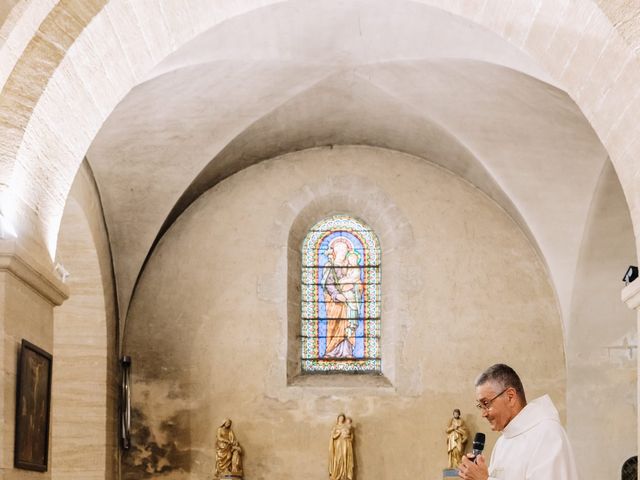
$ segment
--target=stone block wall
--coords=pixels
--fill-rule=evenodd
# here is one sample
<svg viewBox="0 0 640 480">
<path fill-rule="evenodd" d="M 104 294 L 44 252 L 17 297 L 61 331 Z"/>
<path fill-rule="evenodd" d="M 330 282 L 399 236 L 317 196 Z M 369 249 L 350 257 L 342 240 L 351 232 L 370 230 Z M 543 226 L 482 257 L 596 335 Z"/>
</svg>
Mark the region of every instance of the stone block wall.
<svg viewBox="0 0 640 480">
<path fill-rule="evenodd" d="M 125 353 L 133 356 L 134 445 L 124 460 L 124 479 L 153 478 L 192 479 L 213 475 L 216 430 L 227 416 L 234 420 L 234 429 L 245 451 L 246 479 L 288 478 L 325 479 L 330 428 L 342 410 L 355 420 L 358 479 L 438 477 L 446 465 L 445 428 L 453 408 L 460 408 L 473 431 L 489 431 L 474 408 L 474 378 L 482 368 L 499 361 L 510 363 L 521 373 L 530 398 L 548 391 L 564 415 L 566 381 L 561 323 L 553 290 L 543 265 L 526 236 L 506 213 L 468 182 L 421 159 L 386 150 L 360 147 L 336 147 L 307 150 L 270 160 L 244 170 L 209 190 L 182 215 L 161 241 L 147 265 L 133 298 L 125 333 Z M 360 376 L 305 377 L 296 371 L 300 236 L 320 218 L 333 213 L 348 213 L 363 219 L 379 234 L 382 250 L 383 378 Z M 489 434 L 489 450 L 497 437 Z"/>
</svg>

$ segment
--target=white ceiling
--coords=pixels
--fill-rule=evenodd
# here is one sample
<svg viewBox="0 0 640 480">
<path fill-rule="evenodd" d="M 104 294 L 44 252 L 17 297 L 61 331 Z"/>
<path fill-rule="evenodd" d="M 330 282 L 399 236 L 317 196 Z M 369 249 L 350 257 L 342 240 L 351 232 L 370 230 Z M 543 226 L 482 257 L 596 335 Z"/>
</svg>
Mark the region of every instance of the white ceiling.
<svg viewBox="0 0 640 480">
<path fill-rule="evenodd" d="M 452 15 L 408 1 L 301 1 L 280 4 L 232 19 L 193 40 L 158 65 L 145 82 L 133 89 L 106 121 L 87 155 L 100 189 L 112 243 L 121 313 L 126 311 L 137 278 L 156 238 L 194 198 L 217 182 L 255 162 L 287 152 L 326 144 L 363 144 L 395 149 L 425 158 L 463 176 L 498 202 L 522 227 L 546 260 L 564 315 L 568 312 L 578 253 L 590 202 L 607 154 L 578 108 L 528 57 L 498 37 Z"/>
</svg>

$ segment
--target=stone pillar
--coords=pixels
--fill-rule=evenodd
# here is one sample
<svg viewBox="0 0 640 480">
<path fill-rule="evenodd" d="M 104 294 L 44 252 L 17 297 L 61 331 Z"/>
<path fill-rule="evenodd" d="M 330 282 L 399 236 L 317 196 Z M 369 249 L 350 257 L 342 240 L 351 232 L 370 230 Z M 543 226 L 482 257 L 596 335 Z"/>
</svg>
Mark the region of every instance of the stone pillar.
<svg viewBox="0 0 640 480">
<path fill-rule="evenodd" d="M 637 318 L 638 332 L 640 332 L 640 279 L 636 279 L 623 289 L 621 293 L 621 300 L 631 309 L 636 310 Z M 637 385 L 637 395 L 638 405 L 640 405 L 640 354 L 636 355 L 638 364 Z M 640 409 L 637 409 L 637 425 L 638 445 L 640 449 Z"/>
<path fill-rule="evenodd" d="M 44 473 L 13 469 L 17 358 L 22 338 L 26 339 L 49 352 L 53 353 L 53 309 L 68 297 L 68 290 L 54 273 L 52 264 L 44 265 L 20 247 L 17 241 L 0 240 L 0 340 L 0 371 L 2 375 L 0 402 L 0 417 L 2 421 L 0 428 L 0 476 L 3 480 L 50 479 L 51 475 L 50 470 Z M 49 466 L 51 461 L 49 453 Z M 53 363 L 55 369 L 55 357 Z"/>
</svg>

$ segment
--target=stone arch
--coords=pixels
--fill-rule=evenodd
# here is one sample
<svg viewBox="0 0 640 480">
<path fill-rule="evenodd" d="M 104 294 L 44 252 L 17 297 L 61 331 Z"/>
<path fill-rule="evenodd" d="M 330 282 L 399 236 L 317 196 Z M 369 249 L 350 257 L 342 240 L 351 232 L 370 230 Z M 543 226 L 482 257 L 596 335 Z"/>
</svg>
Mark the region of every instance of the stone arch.
<svg viewBox="0 0 640 480">
<path fill-rule="evenodd" d="M 213 6 L 208 2 L 174 4 L 168 0 L 143 5 L 121 0 L 57 4 L 41 24 L 22 54 L 4 85 L 2 100 L 3 130 L 0 137 L 0 184 L 4 214 L 16 220 L 19 211 L 24 223 L 17 226 L 21 234 L 31 236 L 35 246 L 43 243 L 52 255 L 64 201 L 81 160 L 102 122 L 125 93 L 142 80 L 151 67 L 186 41 L 226 19 L 276 2 L 245 1 Z M 640 68 L 634 54 L 607 18 L 592 1 L 566 2 L 559 16 L 558 5 L 535 0 L 510 4 L 479 2 L 456 4 L 439 0 L 424 0 L 416 3 L 444 10 L 495 32 L 533 57 L 569 92 L 588 118 L 609 152 L 623 187 L 635 224 L 640 197 L 632 185 L 634 174 L 633 161 L 640 149 L 637 121 L 640 105 L 633 87 L 640 78 Z M 57 27 L 63 21 L 72 35 Z M 38 183 L 42 177 L 50 179 L 44 187 Z M 59 117 L 59 111 L 68 112 L 62 123 Z M 6 44 L 0 53 L 5 54 Z"/>
<path fill-rule="evenodd" d="M 39 8 L 39 17 L 25 13 L 11 30 L 12 38 L 0 46 L 1 66 L 9 65 L 0 76 L 3 89 L 0 103 L 0 209 L 17 223 L 20 239 L 32 252 L 53 255 L 66 197 L 83 156 L 104 120 L 126 92 L 143 80 L 152 66 L 186 41 L 227 18 L 277 2 L 250 0 L 213 7 L 205 1 L 175 3 L 170 0 L 142 4 L 123 0 L 57 3 L 45 17 L 45 2 L 33 1 L 19 4 Z M 455 3 L 439 0 L 424 0 L 416 3 L 437 7 L 494 31 L 535 58 L 574 99 L 591 123 L 610 154 L 629 206 L 637 236 L 639 221 L 640 192 L 634 185 L 636 173 L 634 162 L 640 151 L 640 126 L 636 121 L 640 112 L 640 102 L 636 88 L 640 75 L 636 55 L 592 0 L 566 1 L 559 15 L 559 3 L 530 0 L 519 2 L 467 2 Z M 61 110 L 68 113 L 61 119 Z"/>
<path fill-rule="evenodd" d="M 287 262 L 287 379 L 289 384 L 305 384 L 316 385 L 339 384 L 343 379 L 314 376 L 304 378 L 301 374 L 300 356 L 301 346 L 299 339 L 301 292 L 300 288 L 301 254 L 302 243 L 309 230 L 316 222 L 333 214 L 346 212 L 363 220 L 377 234 L 385 263 L 389 262 L 389 268 L 384 268 L 382 318 L 389 317 L 399 321 L 407 297 L 411 295 L 415 286 L 400 289 L 402 271 L 412 270 L 411 265 L 403 265 L 398 260 L 398 253 L 411 247 L 413 240 L 413 233 L 410 225 L 400 210 L 382 190 L 358 175 L 344 175 L 339 177 L 333 177 L 327 182 L 311 184 L 296 194 L 281 210 L 277 229 L 273 233 L 273 237 L 280 236 L 288 227 Z M 392 336 L 399 333 L 390 328 L 394 320 L 381 323 L 381 349 L 383 353 L 382 373 L 384 381 L 373 378 L 360 377 L 356 380 L 364 385 L 387 385 L 396 378 L 396 360 L 393 345 L 399 340 Z M 317 149 L 310 149 L 308 153 Z"/>
<path fill-rule="evenodd" d="M 83 163 L 67 200 L 61 224 L 58 257 L 60 264 L 70 274 L 66 281 L 71 295 L 67 302 L 54 310 L 53 351 L 55 359 L 52 392 L 51 479 L 84 478 L 115 478 L 117 469 L 118 433 L 115 418 L 117 411 L 116 400 L 113 394 L 117 380 L 116 317 L 110 258 L 99 202 L 90 169 Z M 78 445 L 82 445 L 83 455 L 78 455 Z"/>
<path fill-rule="evenodd" d="M 161 426 L 167 419 L 184 425 L 178 438 L 171 436 L 184 451 L 184 468 L 193 476 L 210 472 L 212 450 L 211 435 L 223 413 L 249 427 L 239 438 L 259 440 L 246 448 L 253 464 L 278 476 L 299 470 L 296 461 L 317 472 L 317 448 L 279 458 L 279 444 L 300 445 L 299 439 L 290 443 L 278 433 L 268 434 L 283 441 L 266 443 L 264 449 L 251 422 L 272 423 L 291 431 L 292 422 L 323 448 L 327 420 L 338 406 L 363 399 L 371 423 L 388 424 L 388 417 L 415 424 L 415 418 L 423 419 L 414 432 L 403 435 L 399 449 L 411 453 L 413 445 L 423 444 L 421 434 L 432 439 L 434 460 L 407 461 L 416 472 L 431 469 L 435 477 L 442 438 L 439 425 L 453 403 L 467 395 L 468 389 L 452 373 L 450 360 L 461 355 L 447 344 L 453 338 L 465 343 L 487 328 L 478 338 L 487 365 L 498 355 L 517 355 L 523 349 L 546 364 L 542 389 L 550 389 L 563 399 L 564 372 L 559 318 L 544 269 L 522 233 L 500 208 L 466 182 L 435 166 L 405 154 L 368 147 L 333 146 L 294 153 L 260 163 L 235 174 L 206 192 L 174 225 L 162 241 L 144 274 L 127 326 L 126 349 L 136 365 L 134 399 L 148 419 L 141 423 Z M 388 266 L 383 271 L 386 286 L 396 288 L 382 300 L 396 316 L 391 348 L 395 348 L 396 371 L 391 385 L 369 382 L 355 386 L 352 378 L 342 382 L 323 377 L 320 384 L 301 384 L 286 378 L 287 341 L 296 337 L 287 335 L 291 311 L 299 317 L 299 305 L 294 305 L 291 279 L 299 279 L 299 272 L 288 261 L 300 257 L 288 247 L 298 245 L 291 234 L 301 239 L 317 217 L 337 209 L 358 213 L 378 232 Z M 518 276 L 496 267 L 510 247 L 494 248 L 501 235 L 505 226 L 509 243 L 532 260 L 524 267 L 545 291 L 543 302 L 531 304 L 529 280 L 515 302 L 487 301 L 501 311 L 486 317 L 506 319 L 520 344 L 507 337 L 500 347 L 488 327 L 477 326 L 478 306 L 485 305 L 487 291 L 477 288 L 479 278 L 500 278 L 499 287 L 488 289 L 493 300 L 502 296 Z M 455 253 L 454 240 L 465 230 L 467 214 L 478 219 L 478 228 L 490 235 L 471 233 L 468 238 L 484 238 L 463 258 L 435 253 L 438 246 Z M 429 221 L 422 214 L 419 199 L 429 196 L 430 191 L 442 200 L 424 202 L 439 220 Z M 484 263 L 485 252 L 490 252 L 492 268 L 468 268 L 472 256 Z M 438 286 L 442 270 L 454 271 L 446 284 L 467 285 L 461 289 Z M 551 341 L 543 342 L 537 336 L 538 317 L 543 319 Z M 249 381 L 234 381 L 238 371 L 251 368 L 257 374 Z M 477 366 L 461 359 L 466 371 L 457 374 L 471 379 Z M 520 366 L 534 376 L 540 364 L 522 360 Z M 442 208 L 452 193 L 460 207 L 453 210 Z M 417 181 L 409 188 L 404 180 L 391 180 L 397 173 Z M 411 408 L 434 411 L 433 415 L 410 415 Z M 390 404 L 396 413 L 385 415 L 377 407 Z M 373 428 L 368 426 L 367 438 L 383 438 Z M 366 460 L 364 473 L 381 471 Z M 444 292 L 462 308 L 449 308 Z M 431 298 L 433 309 L 421 310 L 426 298 Z M 418 188 L 423 182 L 437 184 L 438 188 Z M 448 219 L 455 219 L 456 229 L 450 232 Z M 254 396 L 250 384 L 264 392 Z M 425 348 L 428 330 L 432 349 Z M 426 362 L 418 368 L 411 358 Z M 198 267 L 198 278 L 185 273 L 194 271 Z M 464 315 L 469 323 L 454 321 Z M 396 470 L 391 465 L 383 478 Z M 305 420 L 308 411 L 315 420 Z M 225 275 L 211 275 L 217 269 Z"/>
</svg>

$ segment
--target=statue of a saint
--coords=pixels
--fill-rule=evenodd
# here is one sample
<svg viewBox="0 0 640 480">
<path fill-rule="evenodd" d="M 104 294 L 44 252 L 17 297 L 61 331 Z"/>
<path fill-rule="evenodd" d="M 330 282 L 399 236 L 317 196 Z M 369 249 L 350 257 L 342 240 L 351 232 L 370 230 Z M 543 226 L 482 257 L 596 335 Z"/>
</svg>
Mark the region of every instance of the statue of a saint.
<svg viewBox="0 0 640 480">
<path fill-rule="evenodd" d="M 243 474 L 242 463 L 242 450 L 231 428 L 232 423 L 230 419 L 226 419 L 217 431 L 216 444 L 216 475 L 218 479 L 229 478 L 242 478 Z"/>
<path fill-rule="evenodd" d="M 450 421 L 446 430 L 447 436 L 448 462 L 448 468 L 453 469 L 457 469 L 464 454 L 466 444 L 468 437 L 468 430 L 463 419 L 461 417 L 461 413 L 459 409 L 455 409 L 453 412 L 453 417 Z"/>
<path fill-rule="evenodd" d="M 329 480 L 354 480 L 354 452 L 353 447 L 354 435 L 351 418 L 347 418 L 343 413 L 337 416 L 337 421 L 332 430 L 331 435 L 329 453 Z"/>
</svg>

